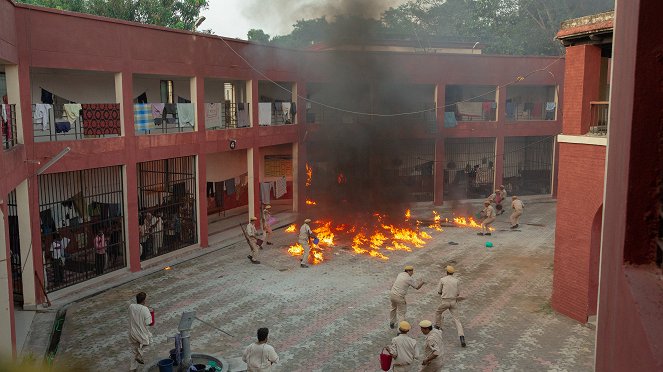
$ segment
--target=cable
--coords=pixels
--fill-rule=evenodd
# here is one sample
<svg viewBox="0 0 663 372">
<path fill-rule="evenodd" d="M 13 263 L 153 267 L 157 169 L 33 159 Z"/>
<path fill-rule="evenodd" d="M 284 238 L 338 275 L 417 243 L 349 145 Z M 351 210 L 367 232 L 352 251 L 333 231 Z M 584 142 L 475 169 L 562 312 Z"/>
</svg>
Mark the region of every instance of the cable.
<svg viewBox="0 0 663 372">
<path fill-rule="evenodd" d="M 549 64 L 542 68 L 534 70 L 522 76 L 518 76 L 512 81 L 502 85 L 498 85 L 495 89 L 482 94 L 459 101 L 438 107 L 422 110 L 390 114 L 370 113 L 345 109 L 327 104 L 296 94 L 296 97 L 308 102 L 327 108 L 341 112 L 359 115 L 378 117 L 395 117 L 420 114 L 437 110 L 456 105 L 457 103 L 470 102 L 474 99 L 480 98 L 489 94 L 495 93 L 501 88 L 516 84 L 524 80 L 535 73 L 545 71 L 564 57 L 560 56 Z M 242 55 L 232 48 L 225 38 L 221 38 L 224 44 L 253 70 L 261 76 L 281 89 L 293 95 L 293 91 L 283 86 L 270 78 L 264 73 L 256 68 L 246 59 Z M 551 73 L 553 77 L 555 75 Z"/>
</svg>

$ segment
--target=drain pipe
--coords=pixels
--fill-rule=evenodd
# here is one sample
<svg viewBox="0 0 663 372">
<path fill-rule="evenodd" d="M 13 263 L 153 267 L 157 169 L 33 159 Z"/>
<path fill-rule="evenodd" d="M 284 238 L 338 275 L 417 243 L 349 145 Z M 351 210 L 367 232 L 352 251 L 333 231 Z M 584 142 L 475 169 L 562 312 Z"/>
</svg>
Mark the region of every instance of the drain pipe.
<svg viewBox="0 0 663 372">
<path fill-rule="evenodd" d="M 180 366 L 180 371 L 187 371 L 192 364 L 191 351 L 190 336 L 190 332 L 192 328 L 192 324 L 195 318 L 195 312 L 183 312 L 178 328 L 180 334 L 182 345 L 182 351 L 183 355 L 182 362 Z"/>
</svg>

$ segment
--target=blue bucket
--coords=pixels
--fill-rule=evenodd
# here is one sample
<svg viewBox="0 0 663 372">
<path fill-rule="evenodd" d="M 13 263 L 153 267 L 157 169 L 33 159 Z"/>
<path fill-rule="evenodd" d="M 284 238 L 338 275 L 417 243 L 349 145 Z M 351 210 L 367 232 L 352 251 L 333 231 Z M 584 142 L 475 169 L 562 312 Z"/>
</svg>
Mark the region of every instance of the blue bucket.
<svg viewBox="0 0 663 372">
<path fill-rule="evenodd" d="M 159 372 L 173 372 L 173 360 L 171 359 L 163 359 L 158 362 L 158 364 Z"/>
<path fill-rule="evenodd" d="M 319 239 L 316 237 L 313 241 L 313 242 L 315 245 L 319 244 Z"/>
</svg>

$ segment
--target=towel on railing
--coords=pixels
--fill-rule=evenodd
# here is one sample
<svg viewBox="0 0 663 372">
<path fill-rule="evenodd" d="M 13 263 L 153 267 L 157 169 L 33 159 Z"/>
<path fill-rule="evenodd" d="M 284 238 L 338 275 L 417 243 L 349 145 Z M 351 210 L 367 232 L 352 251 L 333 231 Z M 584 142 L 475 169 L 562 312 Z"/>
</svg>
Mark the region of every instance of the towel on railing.
<svg viewBox="0 0 663 372">
<path fill-rule="evenodd" d="M 289 102 L 282 102 L 282 110 L 284 118 L 284 123 L 286 124 L 290 124 L 292 123 L 291 112 L 291 103 Z"/>
<path fill-rule="evenodd" d="M 49 112 L 53 107 L 49 104 L 35 104 L 34 117 L 34 122 L 38 124 L 41 123 L 43 131 L 49 130 L 50 126 L 50 116 Z"/>
<path fill-rule="evenodd" d="M 275 196 L 277 200 L 287 193 L 287 183 L 286 178 L 282 176 L 276 180 L 275 191 Z"/>
<path fill-rule="evenodd" d="M 221 103 L 205 103 L 205 128 L 216 128 L 223 127 L 222 122 L 222 112 L 221 108 L 223 104 Z"/>
<path fill-rule="evenodd" d="M 456 116 L 454 112 L 445 112 L 444 115 L 444 127 L 447 128 L 456 127 L 457 123 Z"/>
<path fill-rule="evenodd" d="M 238 103 L 237 114 L 237 126 L 238 128 L 249 127 L 250 125 L 249 117 L 249 113 L 247 109 L 240 108 L 240 104 L 243 108 L 244 107 L 244 103 Z"/>
<path fill-rule="evenodd" d="M 140 131 L 146 132 L 152 129 L 154 125 L 152 115 L 152 109 L 151 104 L 140 103 L 138 104 L 134 104 L 134 122 L 135 130 Z"/>
<path fill-rule="evenodd" d="M 189 103 L 177 103 L 177 110 L 179 121 L 179 126 L 181 127 L 185 125 L 192 127 L 194 127 L 195 121 L 195 115 L 194 108 L 193 104 Z"/>
<path fill-rule="evenodd" d="M 459 102 L 455 105 L 457 105 L 458 112 L 463 116 L 477 117 L 480 118 L 483 116 L 483 102 Z"/>
<path fill-rule="evenodd" d="M 154 124 L 158 126 L 162 124 L 163 113 L 165 105 L 164 103 L 152 103 L 151 105 L 152 111 L 152 115 L 154 120 Z"/>
<path fill-rule="evenodd" d="M 65 133 L 69 132 L 71 128 L 71 124 L 67 121 L 55 121 L 55 132 L 58 133 Z"/>
<path fill-rule="evenodd" d="M 80 104 L 70 103 L 68 104 L 64 104 L 64 114 L 66 118 L 70 123 L 72 126 L 79 119 L 80 115 L 80 111 L 82 110 L 82 105 Z"/>
<path fill-rule="evenodd" d="M 83 116 L 83 135 L 101 135 L 112 134 L 121 135 L 120 109 L 119 104 L 82 104 Z"/>
<path fill-rule="evenodd" d="M 272 103 L 270 102 L 260 102 L 259 105 L 259 125 L 271 125 L 272 119 Z"/>
</svg>

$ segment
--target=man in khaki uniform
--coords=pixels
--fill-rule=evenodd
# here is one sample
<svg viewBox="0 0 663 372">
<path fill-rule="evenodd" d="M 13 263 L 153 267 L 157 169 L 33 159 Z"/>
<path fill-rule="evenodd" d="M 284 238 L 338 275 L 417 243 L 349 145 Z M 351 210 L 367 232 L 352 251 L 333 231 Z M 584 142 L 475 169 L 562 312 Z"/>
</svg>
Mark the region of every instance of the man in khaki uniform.
<svg viewBox="0 0 663 372">
<path fill-rule="evenodd" d="M 424 345 L 424 351 L 423 355 L 424 359 L 420 367 L 420 372 L 436 372 L 441 371 L 443 360 L 442 361 L 443 343 L 442 333 L 439 329 L 434 329 L 431 322 L 427 320 L 423 320 L 419 324 L 422 332 L 426 337 Z"/>
<path fill-rule="evenodd" d="M 246 228 L 246 232 L 248 236 L 251 250 L 251 255 L 247 256 L 253 264 L 260 264 L 260 261 L 256 258 L 258 258 L 259 247 L 258 246 L 257 230 L 255 226 L 255 222 L 257 221 L 257 217 L 250 217 L 250 221 Z"/>
<path fill-rule="evenodd" d="M 304 224 L 301 226 L 298 238 L 298 243 L 303 247 L 304 251 L 302 257 L 300 261 L 300 267 L 304 268 L 308 268 L 308 262 L 310 250 L 310 243 L 309 241 L 311 238 L 316 239 L 316 237 L 310 227 L 311 220 L 307 218 L 304 220 Z"/>
<path fill-rule="evenodd" d="M 436 312 L 435 325 L 437 329 L 441 329 L 443 313 L 448 310 L 450 313 L 455 323 L 462 347 L 466 347 L 463 328 L 461 323 L 457 315 L 457 300 L 459 296 L 459 280 L 453 276 L 455 269 L 451 266 L 446 266 L 447 275 L 440 279 L 438 287 L 438 293 L 441 297 L 440 304 Z"/>
<path fill-rule="evenodd" d="M 512 196 L 512 206 L 513 212 L 510 218 L 511 225 L 510 229 L 515 229 L 519 227 L 519 219 L 521 216 L 523 212 L 524 206 L 523 202 L 516 196 Z"/>
<path fill-rule="evenodd" d="M 481 224 L 482 232 L 477 233 L 477 235 L 491 235 L 490 229 L 490 225 L 494 222 L 496 218 L 495 211 L 491 205 L 491 202 L 487 199 L 484 203 L 484 208 L 481 212 L 484 218 Z"/>
<path fill-rule="evenodd" d="M 414 269 L 413 266 L 408 265 L 404 267 L 404 272 L 401 272 L 397 277 L 391 289 L 390 294 L 391 307 L 390 318 L 390 328 L 393 329 L 397 321 L 404 321 L 405 319 L 407 308 L 407 304 L 405 298 L 408 288 L 412 287 L 418 290 L 425 284 L 423 281 L 419 282 L 412 277 Z"/>
<path fill-rule="evenodd" d="M 266 245 L 270 245 L 274 244 L 270 241 L 270 237 L 272 233 L 272 229 L 270 224 L 271 212 L 271 205 L 267 204 L 264 208 L 263 210 L 261 222 L 264 233 L 265 241 Z"/>
<path fill-rule="evenodd" d="M 407 335 L 411 328 L 410 324 L 406 321 L 399 322 L 399 334 L 392 339 L 391 347 L 390 345 L 387 349 L 394 359 L 392 360 L 393 372 L 408 372 L 411 370 L 411 366 L 415 359 L 419 357 L 416 346 L 417 342 L 414 339 Z"/>
</svg>

